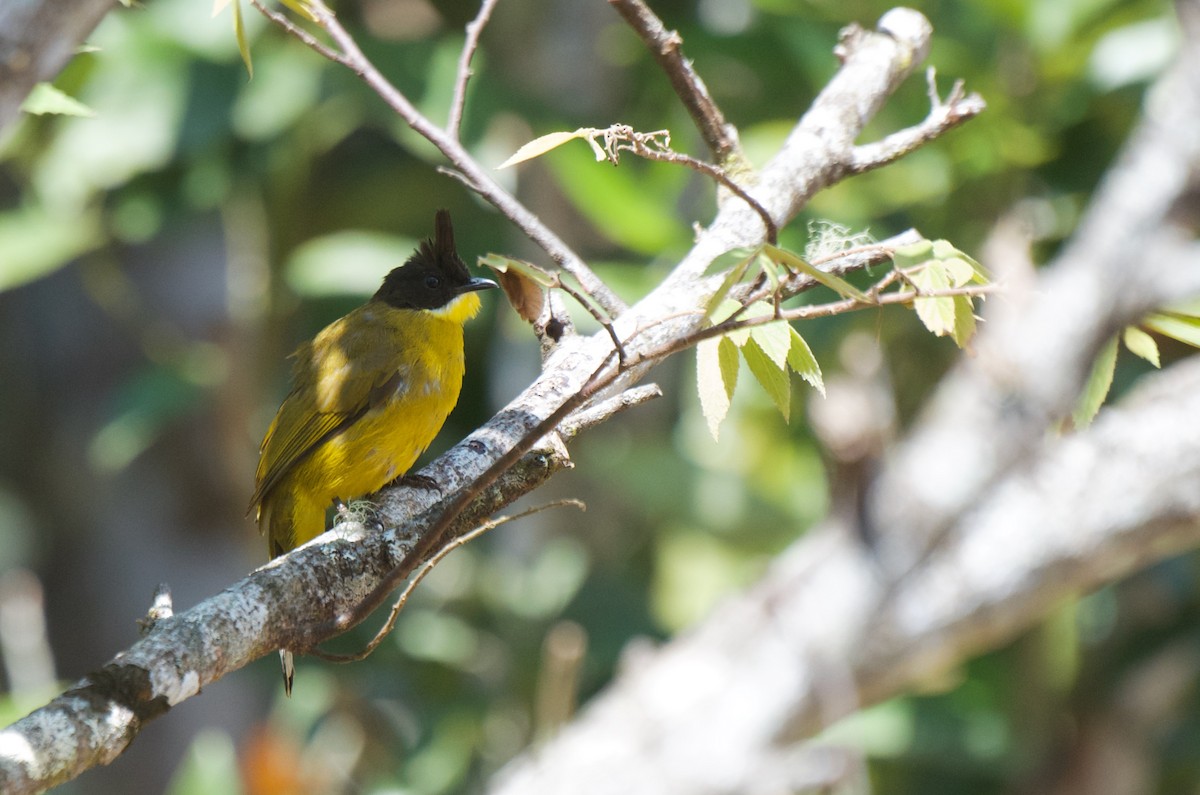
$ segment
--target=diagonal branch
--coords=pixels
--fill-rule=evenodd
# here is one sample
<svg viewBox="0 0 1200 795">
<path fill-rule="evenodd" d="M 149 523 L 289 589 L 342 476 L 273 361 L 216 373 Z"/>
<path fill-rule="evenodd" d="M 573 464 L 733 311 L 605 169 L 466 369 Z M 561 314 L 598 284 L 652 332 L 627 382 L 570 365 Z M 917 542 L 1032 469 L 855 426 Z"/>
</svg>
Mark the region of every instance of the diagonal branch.
<svg viewBox="0 0 1200 795">
<path fill-rule="evenodd" d="M 927 72 L 931 105 L 929 114 L 919 125 L 890 134 L 880 141 L 855 147 L 851 154 L 848 166 L 851 173 L 860 173 L 887 165 L 917 149 L 983 112 L 987 105 L 978 94 L 965 95 L 962 82 L 957 80 L 946 100 L 941 100 L 937 92 L 935 70 L 931 67 Z"/>
<path fill-rule="evenodd" d="M 783 553 L 760 583 L 719 606 L 699 627 L 631 665 L 558 736 L 500 771 L 489 791 L 497 795 L 550 795 L 568 780 L 575 795 L 674 793 L 690 795 L 795 790 L 763 776 L 773 756 L 845 715 L 952 668 L 974 654 L 1004 642 L 1070 597 L 1200 543 L 1200 425 L 1188 419 L 1200 411 L 1200 362 L 1193 361 L 1152 379 L 1136 403 L 1101 420 L 1089 432 L 1048 445 L 1024 473 L 1015 473 L 958 528 L 953 542 L 891 592 L 880 575 L 879 564 L 850 528 L 829 519 Z"/>
<path fill-rule="evenodd" d="M 319 26 L 329 34 L 336 47 L 314 46 L 315 38 L 310 35 L 299 35 L 303 31 L 277 14 L 271 14 L 261 0 L 251 0 L 255 8 L 323 56 L 350 69 L 357 75 L 395 112 L 415 131 L 428 140 L 447 158 L 465 184 L 502 212 L 535 243 L 545 250 L 557 265 L 572 274 L 588 294 L 613 318 L 625 310 L 625 305 L 573 251 L 538 218 L 494 180 L 463 147 L 455 135 L 440 128 L 419 112 L 407 97 L 385 78 L 367 58 L 330 9 L 320 0 L 308 0 L 306 5 Z"/>
<path fill-rule="evenodd" d="M 705 84 L 688 60 L 682 55 L 682 40 L 677 32 L 668 30 L 643 0 L 608 0 L 643 41 L 668 77 L 675 92 L 689 113 L 718 164 L 725 165 L 739 150 L 736 133 L 712 99 Z"/>
<path fill-rule="evenodd" d="M 409 569 L 482 518 L 539 486 L 571 462 L 556 427 L 567 416 L 585 417 L 589 426 L 605 419 L 597 411 L 620 411 L 625 402 L 608 398 L 632 386 L 649 370 L 650 356 L 666 356 L 672 343 L 694 333 L 704 322 L 703 309 L 722 279 L 702 275 L 714 256 L 733 247 L 762 240 L 763 228 L 754 212 L 740 202 L 726 202 L 713 223 L 666 281 L 627 312 L 615 312 L 601 300 L 621 340 L 635 340 L 628 367 L 618 368 L 611 338 L 602 330 L 589 337 L 567 336 L 546 358 L 542 375 L 487 423 L 423 471 L 444 487 L 447 498 L 435 506 L 428 492 L 392 486 L 372 497 L 390 530 L 366 533 L 361 526 L 344 525 L 274 562 L 201 605 L 157 622 L 147 636 L 56 700 L 0 733 L 0 790 L 25 793 L 59 783 L 118 756 L 149 721 L 226 674 L 278 648 L 308 648 L 357 617 L 367 596 L 398 582 L 397 567 Z M 762 174 L 754 195 L 774 218 L 786 220 L 818 187 L 845 174 L 844 155 L 864 122 L 926 53 L 930 29 L 921 15 L 899 9 L 885 16 L 879 32 L 859 31 L 846 43 L 843 67 Z M 328 10 L 315 0 L 310 6 L 335 43 L 326 56 L 350 66 L 418 131 L 437 144 L 465 180 L 533 235 L 546 228 L 491 180 L 452 137 L 429 122 L 369 64 Z M 863 252 L 845 252 L 848 261 L 867 263 Z M 575 255 L 549 244 L 548 252 L 567 259 Z M 589 269 L 574 273 L 587 288 Z M 829 270 L 850 266 L 831 261 Z"/>
<path fill-rule="evenodd" d="M 472 75 L 471 62 L 478 45 L 481 34 L 499 0 L 483 0 L 477 15 L 466 27 L 466 36 L 460 56 L 450 112 L 446 129 L 455 140 L 459 140 L 462 118 L 466 100 L 467 83 Z"/>
</svg>

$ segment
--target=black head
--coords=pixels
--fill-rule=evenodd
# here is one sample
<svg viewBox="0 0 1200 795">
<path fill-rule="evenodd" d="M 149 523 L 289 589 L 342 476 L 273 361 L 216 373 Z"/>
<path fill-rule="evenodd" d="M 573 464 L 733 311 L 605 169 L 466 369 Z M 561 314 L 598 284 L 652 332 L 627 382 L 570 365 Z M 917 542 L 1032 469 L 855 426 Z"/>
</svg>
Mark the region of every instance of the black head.
<svg viewBox="0 0 1200 795">
<path fill-rule="evenodd" d="M 389 272 L 372 300 L 382 301 L 395 308 L 431 310 L 441 308 L 463 293 L 496 287 L 496 283 L 487 279 L 473 278 L 456 252 L 450 215 L 447 210 L 438 210 L 435 219 L 435 236 L 433 240 L 424 240 L 414 254 L 402 265 Z"/>
</svg>

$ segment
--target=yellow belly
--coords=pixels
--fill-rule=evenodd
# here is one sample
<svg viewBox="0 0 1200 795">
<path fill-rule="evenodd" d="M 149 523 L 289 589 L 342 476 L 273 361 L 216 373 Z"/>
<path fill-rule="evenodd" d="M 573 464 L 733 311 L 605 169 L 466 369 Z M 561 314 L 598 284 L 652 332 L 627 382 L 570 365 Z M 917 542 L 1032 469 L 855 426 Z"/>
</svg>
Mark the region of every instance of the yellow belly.
<svg viewBox="0 0 1200 795">
<path fill-rule="evenodd" d="M 267 498 L 266 503 L 276 503 L 276 495 L 286 495 L 283 515 L 273 512 L 268 533 L 280 549 L 271 551 L 276 554 L 304 543 L 324 532 L 326 511 L 336 499 L 346 501 L 375 491 L 406 472 L 434 439 L 457 400 L 461 384 L 460 380 L 417 400 L 397 400 L 364 416 L 346 433 L 338 434 L 314 450 L 283 479 Z"/>
<path fill-rule="evenodd" d="M 401 373 L 393 393 L 345 428 L 316 445 L 293 464 L 261 498 L 259 525 L 266 531 L 271 555 L 277 556 L 324 533 L 326 512 L 336 499 L 347 501 L 376 491 L 390 481 L 406 473 L 434 439 L 459 398 L 464 373 L 462 319 L 423 313 L 419 323 L 405 323 L 402 333 L 389 340 L 388 347 L 396 352 L 394 359 L 389 355 L 390 373 Z M 308 414 L 308 410 L 295 410 L 286 400 L 270 434 L 287 435 L 286 425 Z M 315 358 L 330 362 L 324 335 L 339 334 L 338 324 L 334 324 L 314 341 Z M 313 388 L 303 389 L 289 398 L 298 405 L 311 406 L 319 402 Z M 368 357 L 352 356 L 348 359 L 359 362 Z M 265 461 L 274 449 L 268 446 Z M 384 369 L 380 382 L 390 374 Z"/>
</svg>

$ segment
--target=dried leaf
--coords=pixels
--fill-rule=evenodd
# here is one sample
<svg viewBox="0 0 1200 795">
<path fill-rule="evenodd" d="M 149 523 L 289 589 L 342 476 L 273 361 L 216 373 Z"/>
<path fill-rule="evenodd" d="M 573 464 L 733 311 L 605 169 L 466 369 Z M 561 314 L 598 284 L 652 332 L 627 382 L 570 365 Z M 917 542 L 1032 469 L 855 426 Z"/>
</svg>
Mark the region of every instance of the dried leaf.
<svg viewBox="0 0 1200 795">
<path fill-rule="evenodd" d="M 529 262 L 490 253 L 478 260 L 480 264 L 492 270 L 510 303 L 519 316 L 532 324 L 541 314 L 544 307 L 545 289 L 555 285 L 554 275 Z"/>
</svg>

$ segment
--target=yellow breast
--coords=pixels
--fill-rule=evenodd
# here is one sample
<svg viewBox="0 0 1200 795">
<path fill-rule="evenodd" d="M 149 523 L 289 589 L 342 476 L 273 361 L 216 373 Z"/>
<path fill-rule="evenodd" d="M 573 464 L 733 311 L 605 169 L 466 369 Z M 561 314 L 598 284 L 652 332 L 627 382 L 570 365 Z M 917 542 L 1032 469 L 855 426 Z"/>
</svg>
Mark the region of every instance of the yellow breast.
<svg viewBox="0 0 1200 795">
<path fill-rule="evenodd" d="M 348 500 L 373 492 L 406 472 L 434 439 L 457 402 L 464 374 L 463 324 L 477 313 L 481 302 L 474 293 L 466 293 L 439 310 L 403 310 L 372 301 L 325 328 L 313 341 L 297 350 L 292 394 L 285 400 L 265 441 L 259 469 L 259 482 L 271 484 L 261 495 L 260 523 L 266 528 L 274 555 L 292 548 L 325 531 L 325 511 L 335 499 Z"/>
</svg>

